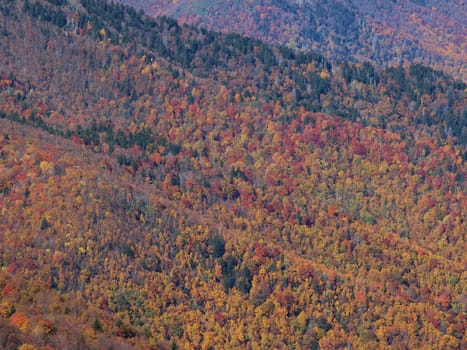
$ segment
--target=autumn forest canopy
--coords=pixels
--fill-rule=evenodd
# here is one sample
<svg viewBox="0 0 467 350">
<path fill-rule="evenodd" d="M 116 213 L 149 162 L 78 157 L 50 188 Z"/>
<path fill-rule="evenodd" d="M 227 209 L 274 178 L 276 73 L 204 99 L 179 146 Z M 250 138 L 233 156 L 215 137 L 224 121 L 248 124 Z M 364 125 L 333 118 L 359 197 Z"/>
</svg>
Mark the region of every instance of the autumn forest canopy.
<svg viewBox="0 0 467 350">
<path fill-rule="evenodd" d="M 465 83 L 440 70 L 417 63 L 382 67 L 369 62 L 338 61 L 316 52 L 269 44 L 233 33 L 224 34 L 180 23 L 168 17 L 154 18 L 125 5 L 99 0 L 2 0 L 0 10 L 0 349 L 405 349 L 413 348 L 458 349 L 467 347 L 465 235 L 467 231 L 467 120 Z"/>
<path fill-rule="evenodd" d="M 272 44 L 279 44 L 302 50 L 315 50 L 330 58 L 356 62 L 369 61 L 384 67 L 397 65 L 402 62 L 409 64 L 414 63 L 426 64 L 450 73 L 465 80 L 467 76 L 467 47 L 465 39 L 466 27 L 464 2 L 457 0 L 374 0 L 257 0 L 253 1 L 241 0 L 212 0 L 208 1 L 170 0 L 118 0 L 122 3 L 143 9 L 150 15 L 175 17 L 179 22 L 227 32 L 235 32 L 259 39 Z"/>
</svg>

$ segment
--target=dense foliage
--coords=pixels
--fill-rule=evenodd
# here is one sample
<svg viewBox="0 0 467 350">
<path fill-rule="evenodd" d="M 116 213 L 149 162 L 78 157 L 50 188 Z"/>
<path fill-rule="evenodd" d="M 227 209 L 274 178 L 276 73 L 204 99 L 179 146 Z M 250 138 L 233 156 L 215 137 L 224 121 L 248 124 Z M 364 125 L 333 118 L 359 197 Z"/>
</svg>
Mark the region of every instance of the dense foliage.
<svg viewBox="0 0 467 350">
<path fill-rule="evenodd" d="M 420 65 L 380 69 L 370 64 L 330 63 L 320 55 L 271 46 L 233 34 L 225 35 L 178 24 L 169 18 L 152 19 L 133 9 L 96 0 L 40 1 L 4 1 L 1 6 L 0 107 L 0 338 L 4 349 L 219 348 L 322 348 L 416 348 L 453 349 L 465 347 L 465 234 L 467 230 L 465 85 L 440 72 Z"/>
<path fill-rule="evenodd" d="M 180 22 L 199 25 L 212 29 L 239 33 L 275 44 L 285 44 L 290 47 L 308 50 L 315 49 L 328 57 L 354 61 L 369 60 L 375 63 L 385 65 L 394 65 L 400 62 L 415 62 L 428 64 L 451 73 L 465 81 L 467 74 L 465 60 L 467 54 L 465 37 L 466 27 L 465 23 L 466 11 L 462 1 L 432 0 L 403 0 L 381 1 L 355 0 L 302 0 L 210 1 L 128 0 L 120 0 L 120 2 L 141 8 L 154 15 L 166 15 L 177 18 Z"/>
</svg>

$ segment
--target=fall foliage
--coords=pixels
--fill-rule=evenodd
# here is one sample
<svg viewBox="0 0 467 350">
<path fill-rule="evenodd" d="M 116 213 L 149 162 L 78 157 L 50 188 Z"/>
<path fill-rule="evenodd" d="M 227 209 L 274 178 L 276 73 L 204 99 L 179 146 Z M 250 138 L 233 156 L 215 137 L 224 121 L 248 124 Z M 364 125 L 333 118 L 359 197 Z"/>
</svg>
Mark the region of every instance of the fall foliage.
<svg viewBox="0 0 467 350">
<path fill-rule="evenodd" d="M 321 52 L 328 58 L 346 61 L 369 61 L 381 65 L 396 65 L 403 62 L 428 64 L 433 67 L 443 70 L 465 80 L 467 76 L 465 61 L 467 50 L 465 35 L 466 30 L 464 5 L 461 1 L 427 0 L 371 1 L 361 0 L 324 0 L 318 1 L 304 0 L 274 1 L 268 0 L 244 1 L 200 1 L 196 2 L 183 0 L 176 1 L 160 0 L 119 0 L 123 3 L 144 9 L 148 14 L 174 17 L 181 23 L 193 24 L 225 32 L 234 32 L 259 39 L 272 44 L 281 44 L 296 49 L 307 51 L 311 49 Z"/>
<path fill-rule="evenodd" d="M 465 348 L 466 310 L 465 234 L 467 230 L 465 84 L 439 71 L 417 64 L 384 69 L 367 63 L 332 63 L 317 53 L 300 53 L 285 47 L 271 47 L 257 40 L 181 25 L 169 18 L 153 19 L 129 7 L 97 0 L 3 1 L 0 7 L 3 49 L 0 56 L 0 337 L 2 348 L 39 349 L 264 349 L 415 348 L 452 349 Z"/>
</svg>

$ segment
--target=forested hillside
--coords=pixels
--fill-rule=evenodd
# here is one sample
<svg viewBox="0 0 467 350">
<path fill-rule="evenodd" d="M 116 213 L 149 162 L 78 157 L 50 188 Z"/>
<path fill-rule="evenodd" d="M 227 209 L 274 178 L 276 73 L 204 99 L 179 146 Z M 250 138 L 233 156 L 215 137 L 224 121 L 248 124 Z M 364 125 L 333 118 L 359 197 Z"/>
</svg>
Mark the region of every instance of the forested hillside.
<svg viewBox="0 0 467 350">
<path fill-rule="evenodd" d="M 456 349 L 466 347 L 465 292 L 466 288 L 465 234 L 467 230 L 466 164 L 467 120 L 464 84 L 439 71 L 420 65 L 382 69 L 367 63 L 332 63 L 319 54 L 297 52 L 233 34 L 221 34 L 184 25 L 168 18 L 153 19 L 129 7 L 96 0 L 0 1 L 0 266 L 0 347 L 7 349 L 264 349 L 413 348 Z"/>
<path fill-rule="evenodd" d="M 467 14 L 463 1 L 431 0 L 401 0 L 385 1 L 351 0 L 298 0 L 214 1 L 120 0 L 120 2 L 142 8 L 152 15 L 166 15 L 177 18 L 180 22 L 199 25 L 212 29 L 239 33 L 275 44 L 285 44 L 290 47 L 316 50 L 327 57 L 356 61 L 368 60 L 377 64 L 395 66 L 401 62 L 422 63 L 445 71 L 465 80 L 467 71 L 465 59 L 467 55 L 466 29 L 465 20 Z"/>
</svg>

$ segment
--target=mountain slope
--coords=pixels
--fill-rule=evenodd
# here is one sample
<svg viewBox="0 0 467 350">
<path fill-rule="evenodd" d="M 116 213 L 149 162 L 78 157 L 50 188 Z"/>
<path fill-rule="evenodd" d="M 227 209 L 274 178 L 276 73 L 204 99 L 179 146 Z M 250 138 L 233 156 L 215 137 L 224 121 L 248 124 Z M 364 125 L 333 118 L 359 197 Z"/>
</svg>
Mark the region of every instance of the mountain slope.
<svg viewBox="0 0 467 350">
<path fill-rule="evenodd" d="M 62 46 L 54 49 L 54 38 L 35 38 L 12 50 L 5 46 L 6 70 L 13 69 L 18 78 L 24 81 L 38 79 L 37 84 L 46 90 L 56 88 L 53 100 L 57 109 L 62 107 L 81 109 L 82 105 L 75 106 L 72 99 L 57 101 L 70 95 L 80 100 L 83 94 L 95 102 L 100 98 L 120 99 L 129 94 L 131 113 L 136 109 L 136 100 L 148 91 L 148 76 L 125 75 L 125 69 L 121 69 L 121 62 L 116 61 L 110 66 L 114 58 L 111 51 L 115 45 L 123 44 L 136 54 L 132 61 L 134 66 L 138 55 L 147 66 L 145 72 L 153 79 L 167 71 L 151 68 L 151 62 L 157 56 L 174 63 L 176 68 L 167 65 L 173 80 L 187 70 L 196 76 L 216 82 L 206 89 L 218 90 L 222 86 L 231 90 L 228 103 L 238 94 L 238 101 L 260 98 L 271 103 L 279 102 L 286 110 L 302 106 L 310 111 L 331 113 L 368 124 L 410 134 L 414 124 L 421 125 L 437 140 L 453 135 L 459 144 L 467 145 L 467 115 L 465 111 L 465 84 L 457 82 L 440 72 L 421 65 L 412 65 L 407 70 L 400 66 L 382 71 L 367 63 L 363 64 L 342 63 L 332 65 L 322 56 L 311 53 L 297 53 L 284 47 L 272 48 L 261 42 L 241 37 L 234 34 L 226 36 L 189 27 L 179 27 L 173 20 L 165 19 L 155 21 L 145 17 L 133 10 L 129 11 L 128 22 L 121 22 L 125 12 L 122 6 L 104 6 L 102 2 L 88 0 L 79 5 L 89 13 L 61 14 L 55 14 L 68 22 L 66 30 L 98 39 L 106 50 L 92 54 L 87 50 L 88 42 L 81 42 L 71 45 L 72 53 L 67 60 L 61 60 L 54 66 L 46 64 L 50 56 L 41 54 L 27 56 L 27 51 L 36 47 L 30 43 L 38 39 L 44 45 L 51 45 L 51 49 L 66 53 L 68 43 L 56 42 Z M 93 72 L 86 73 L 86 64 L 111 72 L 114 79 L 106 86 L 103 81 L 90 86 Z M 33 17 L 42 11 L 37 5 L 31 5 L 24 10 Z M 108 108 L 108 113 L 119 119 L 116 111 Z M 125 56 L 130 59 L 131 54 L 127 49 Z M 16 50 L 22 50 L 17 60 Z M 7 39 L 15 40 L 11 34 Z M 38 73 L 36 67 L 43 67 Z M 288 111 L 287 118 L 293 114 Z"/>
<path fill-rule="evenodd" d="M 464 235 L 467 223 L 464 150 L 465 86 L 432 69 L 418 65 L 381 71 L 370 65 L 331 64 L 321 56 L 300 54 L 235 35 L 222 35 L 177 24 L 171 19 L 151 19 L 132 9 L 99 1 L 72 1 L 2 2 L 2 46 L 0 66 L 0 265 L 0 330 L 13 348 L 28 342 L 39 348 L 175 348 L 374 348 L 431 347 L 440 349 L 466 347 L 463 332 L 467 324 L 463 311 L 465 283 Z"/>
<path fill-rule="evenodd" d="M 415 62 L 427 64 L 455 75 L 465 81 L 466 75 L 466 67 L 467 43 L 465 39 L 465 9 L 462 1 L 413 1 L 409 0 L 387 1 L 342 1 L 338 0 L 318 1 L 302 0 L 276 1 L 272 0 L 250 1 L 203 1 L 199 2 L 154 0 L 150 1 L 124 0 L 120 2 L 141 8 L 153 15 L 165 15 L 179 19 L 183 23 L 189 23 L 227 32 L 235 32 L 264 40 L 270 43 L 315 50 L 330 58 L 336 59 L 364 61 L 369 60 L 380 65 L 397 65 L 401 62 Z"/>
</svg>

